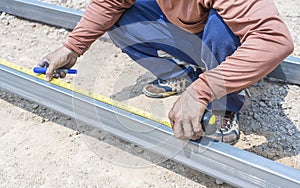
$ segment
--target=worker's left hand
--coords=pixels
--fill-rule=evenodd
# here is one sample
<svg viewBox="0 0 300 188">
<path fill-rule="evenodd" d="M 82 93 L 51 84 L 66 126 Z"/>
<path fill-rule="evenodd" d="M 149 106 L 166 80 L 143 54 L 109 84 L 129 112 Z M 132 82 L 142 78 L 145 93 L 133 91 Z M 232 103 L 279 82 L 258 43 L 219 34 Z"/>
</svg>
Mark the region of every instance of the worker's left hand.
<svg viewBox="0 0 300 188">
<path fill-rule="evenodd" d="M 174 136 L 177 138 L 182 139 L 187 139 L 196 140 L 198 139 L 205 134 L 202 128 L 201 123 L 202 116 L 204 113 L 207 107 L 207 105 L 201 103 L 191 96 L 190 91 L 186 91 L 182 93 L 182 94 L 177 100 L 174 104 L 172 108 L 169 113 L 169 118 L 174 132 Z"/>
</svg>

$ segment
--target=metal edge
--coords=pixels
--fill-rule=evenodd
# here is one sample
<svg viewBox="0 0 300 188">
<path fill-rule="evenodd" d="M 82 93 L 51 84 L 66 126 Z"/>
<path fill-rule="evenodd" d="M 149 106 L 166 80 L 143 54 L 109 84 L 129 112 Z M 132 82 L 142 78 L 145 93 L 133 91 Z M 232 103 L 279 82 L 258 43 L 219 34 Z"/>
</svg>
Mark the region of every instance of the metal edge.
<svg viewBox="0 0 300 188">
<path fill-rule="evenodd" d="M 267 76 L 270 77 L 286 81 L 290 83 L 296 84 L 300 85 L 300 58 L 292 56 L 290 56 L 287 58 Z"/>
<path fill-rule="evenodd" d="M 36 21 L 68 29 L 73 29 L 77 24 L 83 15 L 83 11 L 73 9 L 54 5 L 34 0 L 0 0 L 0 11 L 4 12 L 21 17 L 27 19 Z"/>
<path fill-rule="evenodd" d="M 131 113 L 123 109 L 120 109 L 89 97 L 58 86 L 27 74 L 2 65 L 0 65 L 0 87 L 30 100 L 46 106 L 97 128 L 107 131 L 116 136 L 129 141 L 138 145 L 145 149 L 149 150 L 164 156 L 216 178 L 233 185 L 244 187 L 256 186 L 263 187 L 293 187 L 300 186 L 300 171 L 254 154 L 231 146 L 223 143 L 213 141 L 205 138 L 198 142 L 184 142 L 173 137 L 171 129 L 163 125 L 140 116 Z"/>
</svg>

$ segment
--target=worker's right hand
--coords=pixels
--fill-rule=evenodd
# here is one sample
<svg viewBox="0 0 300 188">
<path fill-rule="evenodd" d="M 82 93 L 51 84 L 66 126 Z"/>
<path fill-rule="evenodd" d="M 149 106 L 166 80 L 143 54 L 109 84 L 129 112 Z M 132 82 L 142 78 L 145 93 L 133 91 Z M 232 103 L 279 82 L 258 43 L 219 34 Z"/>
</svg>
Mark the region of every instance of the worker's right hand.
<svg viewBox="0 0 300 188">
<path fill-rule="evenodd" d="M 56 78 L 64 78 L 66 77 L 66 73 L 62 71 L 58 72 L 55 71 L 58 69 L 70 69 L 76 63 L 78 55 L 73 51 L 65 47 L 60 47 L 53 52 L 44 57 L 38 65 L 38 66 L 42 67 L 47 68 L 46 75 L 46 79 L 47 81 L 51 81 L 53 77 Z"/>
</svg>

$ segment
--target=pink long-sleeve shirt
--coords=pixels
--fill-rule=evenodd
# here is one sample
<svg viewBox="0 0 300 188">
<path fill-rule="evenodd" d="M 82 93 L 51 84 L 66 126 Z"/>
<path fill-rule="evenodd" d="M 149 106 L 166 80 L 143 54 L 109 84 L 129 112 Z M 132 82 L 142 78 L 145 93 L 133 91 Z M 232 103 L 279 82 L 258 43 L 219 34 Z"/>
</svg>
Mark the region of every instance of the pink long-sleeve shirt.
<svg viewBox="0 0 300 188">
<path fill-rule="evenodd" d="M 170 0 L 157 0 L 157 2 L 164 13 L 172 23 L 192 33 L 202 32 L 210 9 L 214 8 L 233 32 L 236 35 L 240 38 L 241 44 L 233 54 L 227 57 L 225 61 L 215 68 L 207 71 L 200 75 L 198 79 L 189 86 L 190 93 L 201 103 L 207 104 L 213 100 L 221 97 L 232 92 L 239 91 L 254 83 L 269 73 L 285 58 L 293 51 L 293 42 L 286 26 L 280 17 L 277 9 L 272 0 Z M 121 16 L 123 12 L 133 4 L 135 0 L 92 0 L 85 12 L 81 20 L 76 27 L 70 34 L 64 45 L 81 56 L 88 49 L 93 42 L 111 28 Z"/>
</svg>

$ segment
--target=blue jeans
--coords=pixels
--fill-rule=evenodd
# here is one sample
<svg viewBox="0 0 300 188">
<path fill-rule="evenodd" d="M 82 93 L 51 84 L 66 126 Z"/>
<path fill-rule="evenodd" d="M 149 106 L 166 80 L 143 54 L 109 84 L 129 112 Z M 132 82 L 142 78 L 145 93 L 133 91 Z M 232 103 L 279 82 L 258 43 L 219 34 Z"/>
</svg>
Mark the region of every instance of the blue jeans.
<svg viewBox="0 0 300 188">
<path fill-rule="evenodd" d="M 196 67 L 201 67 L 209 70 L 214 68 L 224 61 L 226 57 L 231 55 L 241 43 L 237 35 L 236 37 L 213 8 L 211 10 L 203 32 L 195 34 L 190 33 L 170 23 L 159 7 L 155 0 L 137 0 L 133 6 L 128 9 L 108 33 L 113 42 L 125 52 L 130 57 L 139 64 L 148 70 L 158 78 L 166 80 L 171 78 L 183 76 Z M 245 100 L 243 96 L 236 92 L 215 100 L 209 104 L 209 108 L 216 110 L 225 110 L 234 112 L 238 112 L 242 107 Z M 160 52 L 165 52 L 166 56 L 162 56 Z"/>
</svg>

